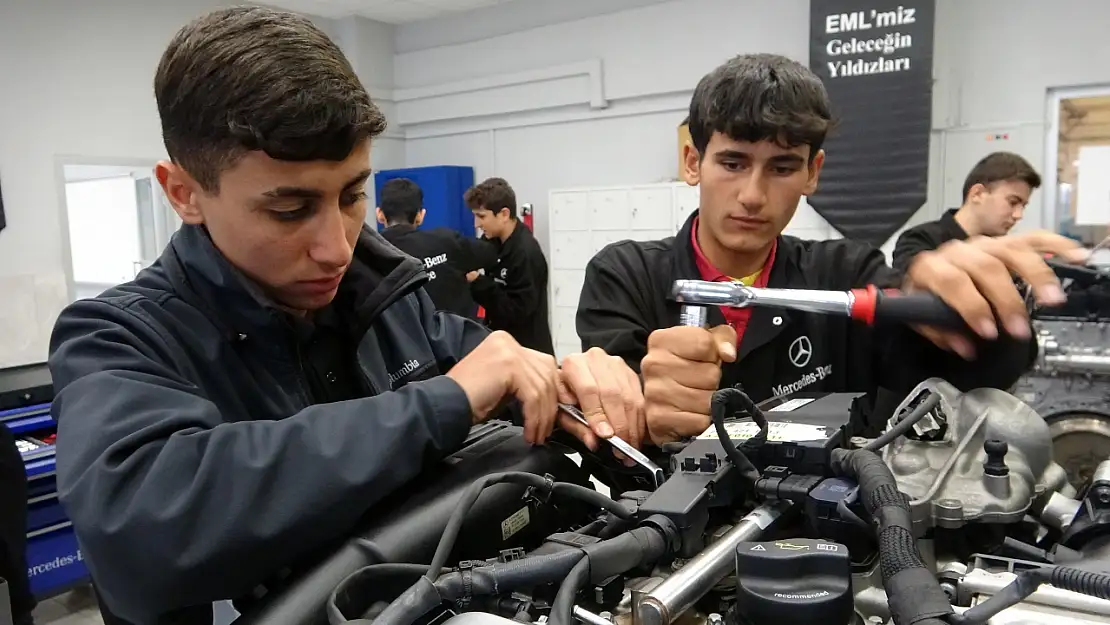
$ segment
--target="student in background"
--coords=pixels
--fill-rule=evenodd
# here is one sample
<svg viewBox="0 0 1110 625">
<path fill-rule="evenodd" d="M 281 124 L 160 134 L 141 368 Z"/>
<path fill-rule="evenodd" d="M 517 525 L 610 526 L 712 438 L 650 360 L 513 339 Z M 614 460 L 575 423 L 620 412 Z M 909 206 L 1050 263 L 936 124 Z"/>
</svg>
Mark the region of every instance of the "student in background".
<svg viewBox="0 0 1110 625">
<path fill-rule="evenodd" d="M 471 294 L 467 275 L 482 269 L 492 269 L 497 265 L 498 251 L 492 243 L 473 237 L 469 237 L 449 228 L 419 228 L 424 219 L 423 194 L 421 188 L 411 180 L 398 177 L 383 184 L 376 214 L 378 222 L 385 226 L 381 234 L 389 242 L 402 251 L 422 262 L 429 275 L 429 280 L 424 287 L 437 309 L 454 313 L 467 318 L 476 318 L 477 306 Z"/>
<path fill-rule="evenodd" d="M 1033 191 L 1041 186 L 1041 177 L 1027 161 L 1019 155 L 1008 152 L 995 152 L 981 159 L 968 174 L 963 187 L 963 204 L 957 209 L 948 210 L 939 220 L 918 225 L 905 231 L 897 240 L 892 261 L 894 268 L 904 271 L 916 255 L 924 251 L 934 250 L 944 243 L 953 240 L 962 241 L 974 236 L 987 236 L 994 237 L 1006 235 L 1021 218 Z"/>
<path fill-rule="evenodd" d="M 507 182 L 500 178 L 489 178 L 466 192 L 464 199 L 475 216 L 475 225 L 483 230 L 484 238 L 496 244 L 499 249 L 497 269 L 492 276 L 487 273 L 472 282 L 471 291 L 476 301 L 486 309 L 487 322 L 492 330 L 505 330 L 526 348 L 554 355 L 553 341 L 548 321 L 548 266 L 542 251 L 530 230 L 519 222 L 515 192 Z"/>
</svg>

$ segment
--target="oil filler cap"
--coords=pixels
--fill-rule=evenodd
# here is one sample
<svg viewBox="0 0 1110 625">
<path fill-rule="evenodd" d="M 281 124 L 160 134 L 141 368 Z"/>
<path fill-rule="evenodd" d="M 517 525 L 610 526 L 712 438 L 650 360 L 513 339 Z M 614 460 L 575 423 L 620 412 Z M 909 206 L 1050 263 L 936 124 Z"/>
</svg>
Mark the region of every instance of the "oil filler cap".
<svg viewBox="0 0 1110 625">
<path fill-rule="evenodd" d="M 792 539 L 768 542 L 745 542 L 738 545 L 736 551 L 736 621 L 743 625 L 771 623 L 820 623 L 824 625 L 846 625 L 852 622 L 854 611 L 850 557 L 847 547 L 837 543 L 808 539 Z"/>
</svg>

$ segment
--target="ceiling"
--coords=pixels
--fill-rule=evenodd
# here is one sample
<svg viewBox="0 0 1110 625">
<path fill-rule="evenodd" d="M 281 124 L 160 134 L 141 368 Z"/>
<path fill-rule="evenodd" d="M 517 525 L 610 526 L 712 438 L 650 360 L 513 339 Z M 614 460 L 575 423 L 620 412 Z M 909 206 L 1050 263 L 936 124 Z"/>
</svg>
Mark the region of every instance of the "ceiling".
<svg viewBox="0 0 1110 625">
<path fill-rule="evenodd" d="M 514 0 L 265 0 L 265 4 L 276 6 L 282 8 L 329 18 L 340 18 L 354 16 L 359 16 L 386 23 L 397 24 L 413 22 L 454 13 L 459 13 L 493 5 L 506 3 Z"/>
</svg>

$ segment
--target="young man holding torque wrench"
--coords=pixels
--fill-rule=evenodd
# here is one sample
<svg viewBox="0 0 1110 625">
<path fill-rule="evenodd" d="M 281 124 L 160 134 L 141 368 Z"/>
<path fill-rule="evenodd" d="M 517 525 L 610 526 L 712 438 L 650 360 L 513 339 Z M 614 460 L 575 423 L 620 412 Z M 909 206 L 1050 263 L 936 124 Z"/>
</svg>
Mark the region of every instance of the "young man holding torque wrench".
<svg viewBox="0 0 1110 625">
<path fill-rule="evenodd" d="M 676 237 L 660 241 L 615 243 L 600 252 L 588 265 L 576 323 L 584 348 L 599 347 L 622 358 L 643 376 L 649 438 L 657 444 L 700 433 L 710 426 L 710 396 L 715 389 L 740 383 L 755 402 L 800 391 L 854 391 L 870 393 L 873 421 L 889 412 L 913 386 L 929 376 L 941 376 L 963 389 L 982 387 L 1007 388 L 1028 368 L 1036 351 L 1024 303 L 1010 275 L 1016 274 L 1030 284 L 1040 304 L 1060 303 L 1065 296 L 1055 275 L 1042 258 L 1046 254 L 1081 262 L 1087 254 L 1073 242 L 1047 231 L 951 242 L 916 257 L 904 274 L 889 268 L 881 251 L 851 240 L 805 241 L 782 235 L 802 196 L 815 193 L 825 153 L 820 149 L 832 122 L 828 96 L 819 78 L 803 66 L 782 56 L 759 54 L 736 57 L 705 76 L 697 86 L 690 108 L 691 145 L 685 151 L 686 181 L 701 185 L 700 205 Z M 895 324 L 873 328 L 843 317 L 775 308 L 709 308 L 709 329 L 680 326 L 680 305 L 670 300 L 673 283 L 681 279 L 742 283 L 746 286 L 846 291 L 870 285 L 936 294 L 962 317 L 969 329 L 967 333 Z"/>
</svg>

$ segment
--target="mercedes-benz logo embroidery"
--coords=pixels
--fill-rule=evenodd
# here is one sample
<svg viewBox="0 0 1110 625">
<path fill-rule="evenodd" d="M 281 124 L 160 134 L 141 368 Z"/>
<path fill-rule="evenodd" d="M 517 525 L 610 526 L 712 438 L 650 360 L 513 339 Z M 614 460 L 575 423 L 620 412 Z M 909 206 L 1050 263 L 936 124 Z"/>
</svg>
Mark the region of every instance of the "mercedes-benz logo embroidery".
<svg viewBox="0 0 1110 625">
<path fill-rule="evenodd" d="M 787 353 L 791 361 L 797 368 L 802 368 L 808 365 L 812 356 L 812 346 L 810 340 L 807 336 L 800 336 L 792 342 Z"/>
</svg>

